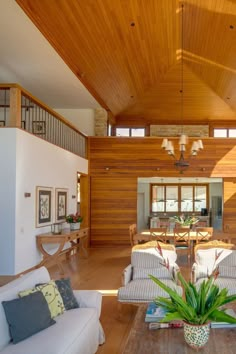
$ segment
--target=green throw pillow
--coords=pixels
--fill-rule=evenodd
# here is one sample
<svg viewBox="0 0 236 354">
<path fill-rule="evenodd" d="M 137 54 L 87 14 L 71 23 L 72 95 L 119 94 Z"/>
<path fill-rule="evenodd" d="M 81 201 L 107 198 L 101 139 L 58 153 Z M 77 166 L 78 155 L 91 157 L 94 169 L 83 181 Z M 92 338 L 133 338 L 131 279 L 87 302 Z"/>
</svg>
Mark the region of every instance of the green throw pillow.
<svg viewBox="0 0 236 354">
<path fill-rule="evenodd" d="M 10 301 L 3 301 L 2 304 L 5 312 L 7 323 L 8 321 L 10 335 L 12 342 L 15 344 L 52 325 L 56 323 L 51 317 L 48 305 L 42 292 L 38 291 L 28 295 L 21 298 L 14 299 Z"/>
<path fill-rule="evenodd" d="M 49 309 L 51 314 L 52 319 L 53 318 L 63 313 L 65 310 L 64 304 L 62 298 L 54 281 L 50 281 L 49 283 L 44 283 L 46 284 L 39 285 L 34 288 L 26 290 L 19 292 L 18 296 L 22 297 L 35 292 L 37 291 L 41 291 L 45 298 L 48 304 Z"/>
</svg>

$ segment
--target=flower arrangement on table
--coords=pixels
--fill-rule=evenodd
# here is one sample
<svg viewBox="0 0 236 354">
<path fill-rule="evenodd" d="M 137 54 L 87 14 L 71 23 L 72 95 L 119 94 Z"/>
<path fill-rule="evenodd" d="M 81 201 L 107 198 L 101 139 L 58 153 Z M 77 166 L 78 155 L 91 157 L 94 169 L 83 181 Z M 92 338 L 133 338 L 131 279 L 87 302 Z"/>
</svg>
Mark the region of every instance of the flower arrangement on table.
<svg viewBox="0 0 236 354">
<path fill-rule="evenodd" d="M 199 220 L 200 219 L 194 216 L 187 216 L 183 214 L 179 216 L 174 216 L 173 219 L 174 221 L 182 226 L 190 226 L 196 224 Z"/>
<path fill-rule="evenodd" d="M 232 302 L 236 300 L 236 294 L 229 296 L 227 288 L 219 289 L 219 286 L 214 283 L 219 274 L 219 269 L 216 267 L 217 261 L 223 251 L 224 250 L 215 253 L 214 267 L 211 275 L 209 275 L 207 280 L 202 282 L 198 287 L 190 281 L 188 282 L 185 280 L 182 274 L 178 272 L 177 277 L 181 284 L 184 292 L 183 297 L 179 295 L 173 290 L 157 278 L 151 275 L 148 276 L 169 295 L 169 298 L 161 297 L 154 298 L 156 305 L 166 310 L 166 314 L 161 322 L 167 322 L 175 320 L 182 320 L 184 323 L 184 336 L 187 343 L 194 348 L 200 348 L 207 342 L 209 334 L 211 321 L 219 322 L 236 323 L 236 318 L 229 315 L 223 305 Z M 162 265 L 170 270 L 168 259 L 163 261 Z M 162 249 L 158 243 L 156 250 L 163 256 Z"/>
<path fill-rule="evenodd" d="M 83 221 L 83 218 L 78 212 L 74 214 L 70 214 L 66 216 L 66 222 L 71 224 L 72 223 L 79 223 Z"/>
</svg>

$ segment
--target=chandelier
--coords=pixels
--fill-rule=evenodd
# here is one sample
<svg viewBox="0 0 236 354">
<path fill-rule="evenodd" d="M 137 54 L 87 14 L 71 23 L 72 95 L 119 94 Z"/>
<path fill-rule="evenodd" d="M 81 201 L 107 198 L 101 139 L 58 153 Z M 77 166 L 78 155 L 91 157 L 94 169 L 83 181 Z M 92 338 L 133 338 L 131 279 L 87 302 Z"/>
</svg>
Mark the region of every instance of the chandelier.
<svg viewBox="0 0 236 354">
<path fill-rule="evenodd" d="M 182 125 L 179 142 L 179 147 L 180 155 L 178 159 L 176 156 L 174 151 L 174 147 L 173 142 L 164 137 L 161 147 L 166 151 L 168 155 L 172 156 L 175 160 L 174 165 L 181 173 L 185 170 L 190 166 L 189 160 L 192 156 L 196 156 L 198 153 L 198 151 L 203 149 L 203 144 L 201 139 L 193 142 L 188 159 L 186 160 L 184 155 L 186 151 L 186 146 L 188 143 L 188 136 L 184 132 L 183 126 L 184 116 L 183 112 L 184 104 L 184 83 L 183 72 L 184 74 L 183 65 L 183 38 L 184 34 L 183 27 L 183 17 L 184 5 L 182 2 L 181 6 L 182 10 L 181 23 L 181 42 L 182 46 L 181 65 L 181 87 L 180 91 L 181 97 L 181 113 Z"/>
</svg>

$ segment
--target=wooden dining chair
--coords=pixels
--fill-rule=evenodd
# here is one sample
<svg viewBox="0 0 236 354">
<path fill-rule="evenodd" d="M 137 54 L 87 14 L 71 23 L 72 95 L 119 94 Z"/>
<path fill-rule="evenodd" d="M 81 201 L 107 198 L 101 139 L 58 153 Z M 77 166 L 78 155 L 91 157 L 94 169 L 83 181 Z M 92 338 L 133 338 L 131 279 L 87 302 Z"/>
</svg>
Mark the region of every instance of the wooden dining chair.
<svg viewBox="0 0 236 354">
<path fill-rule="evenodd" d="M 196 227 L 196 244 L 208 242 L 209 240 L 213 235 L 213 227 Z"/>
<path fill-rule="evenodd" d="M 161 242 L 166 243 L 166 238 L 167 228 L 165 227 L 162 227 L 158 228 L 150 228 L 150 241 L 154 240 L 157 241 Z"/>
<path fill-rule="evenodd" d="M 129 227 L 129 234 L 131 247 L 133 247 L 135 243 L 134 242 L 134 235 L 137 234 L 137 225 L 135 224 L 131 224 Z"/>
<path fill-rule="evenodd" d="M 187 255 L 188 263 L 190 263 L 191 255 L 191 251 L 190 232 L 190 228 L 183 228 L 179 227 L 174 229 L 174 245 L 176 249 L 177 254 L 180 253 L 186 253 Z"/>
</svg>

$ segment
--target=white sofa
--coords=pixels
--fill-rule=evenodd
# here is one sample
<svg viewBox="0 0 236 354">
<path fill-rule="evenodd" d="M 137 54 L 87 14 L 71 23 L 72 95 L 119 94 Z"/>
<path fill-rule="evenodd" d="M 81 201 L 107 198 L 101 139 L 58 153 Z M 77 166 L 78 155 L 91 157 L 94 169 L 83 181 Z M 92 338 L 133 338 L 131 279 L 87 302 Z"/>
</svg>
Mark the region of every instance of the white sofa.
<svg viewBox="0 0 236 354">
<path fill-rule="evenodd" d="M 66 311 L 61 315 L 55 318 L 56 324 L 53 325 L 16 344 L 10 342 L 9 330 L 4 310 L 2 305 L 2 301 L 7 301 L 12 300 L 18 297 L 18 292 L 27 289 L 34 287 L 38 283 L 47 283 L 50 279 L 49 273 L 45 267 L 42 267 L 24 275 L 0 288 L 0 353 L 5 354 L 92 354 L 96 353 L 99 344 L 104 344 L 104 335 L 102 327 L 99 321 L 102 301 L 102 296 L 99 292 L 91 290 L 76 290 L 74 293 L 80 307 Z"/>
</svg>

